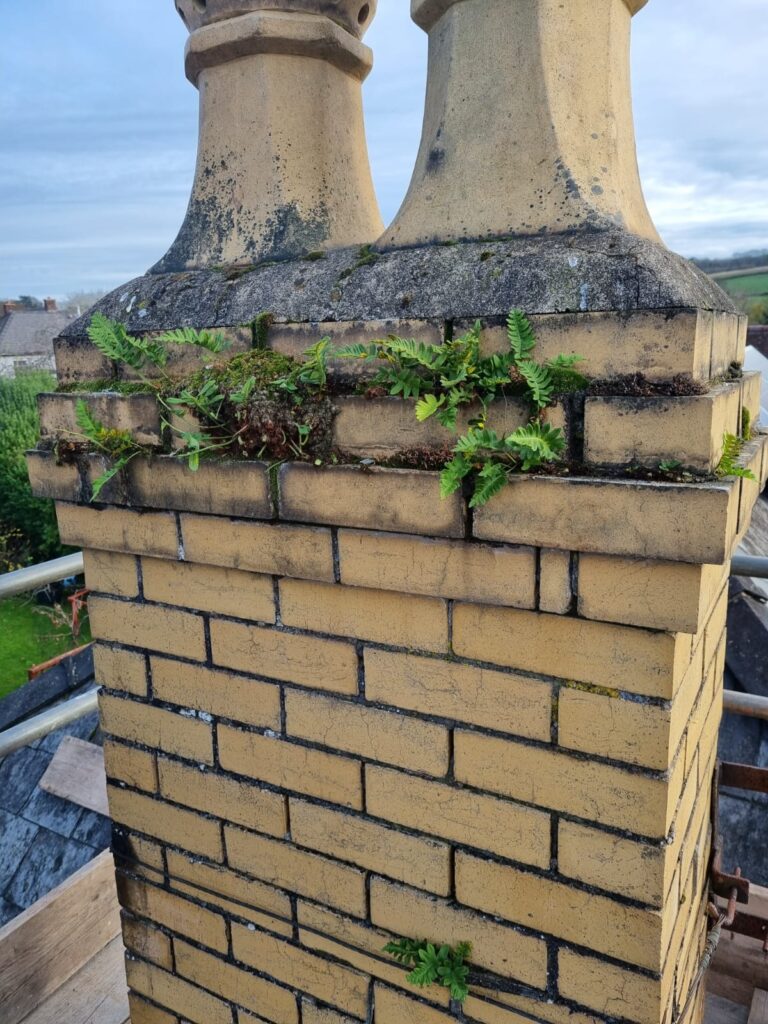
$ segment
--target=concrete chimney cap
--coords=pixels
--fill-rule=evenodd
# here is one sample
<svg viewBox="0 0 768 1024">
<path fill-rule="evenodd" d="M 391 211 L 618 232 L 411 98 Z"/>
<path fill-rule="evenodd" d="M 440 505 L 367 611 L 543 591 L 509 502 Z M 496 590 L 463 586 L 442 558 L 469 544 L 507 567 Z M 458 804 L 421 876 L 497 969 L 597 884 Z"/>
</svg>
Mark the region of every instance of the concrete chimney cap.
<svg viewBox="0 0 768 1024">
<path fill-rule="evenodd" d="M 258 11 L 276 11 L 324 16 L 332 20 L 359 39 L 363 36 L 373 20 L 379 0 L 175 0 L 176 9 L 189 30 L 193 31 L 219 21 Z"/>
<path fill-rule="evenodd" d="M 424 30 L 429 31 L 437 21 L 450 7 L 459 2 L 467 2 L 467 0 L 411 0 L 411 12 L 412 20 Z M 622 0 L 633 16 L 647 4 L 650 0 Z"/>
</svg>

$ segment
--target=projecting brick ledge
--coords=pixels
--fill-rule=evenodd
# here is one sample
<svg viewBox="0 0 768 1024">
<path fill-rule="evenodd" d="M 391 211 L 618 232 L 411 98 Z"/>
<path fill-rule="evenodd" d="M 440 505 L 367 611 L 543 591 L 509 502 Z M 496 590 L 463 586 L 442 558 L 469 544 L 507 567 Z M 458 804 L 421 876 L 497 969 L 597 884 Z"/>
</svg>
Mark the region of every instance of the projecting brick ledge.
<svg viewBox="0 0 768 1024">
<path fill-rule="evenodd" d="M 320 467 L 290 462 L 279 469 L 278 502 L 273 503 L 268 467 L 264 463 L 209 461 L 195 474 L 169 456 L 149 460 L 138 458 L 101 493 L 101 502 L 134 508 L 200 512 L 260 520 L 277 519 L 287 523 L 311 523 L 439 538 L 465 539 L 470 531 L 477 541 L 694 564 L 722 564 L 730 557 L 736 536 L 745 530 L 760 490 L 759 482 L 735 479 L 695 484 L 644 482 L 596 477 L 517 476 L 498 496 L 472 516 L 460 495 L 440 499 L 438 473 L 352 466 Z M 80 502 L 107 466 L 103 459 L 93 456 L 81 462 L 81 472 L 58 464 L 51 453 L 31 452 L 27 458 L 34 494 L 69 502 Z M 768 436 L 763 435 L 746 446 L 744 459 L 759 481 L 766 481 Z M 86 506 L 82 521 L 98 512 Z M 70 543 L 87 543 L 87 532 Z"/>
</svg>

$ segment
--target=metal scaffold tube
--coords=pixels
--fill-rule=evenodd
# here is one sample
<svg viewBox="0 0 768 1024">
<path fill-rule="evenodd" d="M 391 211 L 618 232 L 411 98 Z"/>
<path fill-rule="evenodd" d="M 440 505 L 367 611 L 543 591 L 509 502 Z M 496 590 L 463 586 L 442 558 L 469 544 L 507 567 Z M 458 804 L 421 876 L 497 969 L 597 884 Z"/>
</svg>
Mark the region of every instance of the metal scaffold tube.
<svg viewBox="0 0 768 1024">
<path fill-rule="evenodd" d="M 0 576 L 0 599 L 6 598 L 43 587 L 50 583 L 56 582 L 84 573 L 84 564 L 82 551 L 53 560 L 25 568 Z"/>
</svg>

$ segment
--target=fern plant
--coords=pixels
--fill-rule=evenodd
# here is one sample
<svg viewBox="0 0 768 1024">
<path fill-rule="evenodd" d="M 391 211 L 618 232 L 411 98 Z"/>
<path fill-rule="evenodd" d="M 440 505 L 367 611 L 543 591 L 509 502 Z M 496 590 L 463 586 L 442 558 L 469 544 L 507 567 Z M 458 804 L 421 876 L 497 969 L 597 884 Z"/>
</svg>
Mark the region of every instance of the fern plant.
<svg viewBox="0 0 768 1024">
<path fill-rule="evenodd" d="M 568 382 L 574 389 L 586 386 L 587 380 L 574 369 L 581 357 L 562 355 L 542 364 L 533 358 L 536 342 L 532 324 L 520 310 L 511 310 L 506 323 L 508 350 L 488 356 L 481 355 L 481 325 L 478 320 L 468 332 L 439 346 L 393 336 L 367 345 L 354 345 L 336 352 L 340 357 L 376 360 L 380 365 L 371 383 L 388 388 L 390 395 L 416 399 L 415 414 L 420 423 L 435 417 L 446 428 L 456 430 L 460 407 L 479 402 L 480 411 L 454 449 L 454 456 L 441 474 L 441 492 L 444 498 L 460 489 L 468 476 L 476 477 L 470 507 L 481 507 L 502 489 L 513 472 L 527 472 L 558 460 L 567 446 L 562 431 L 541 422 L 543 410 L 551 404 L 557 383 Z M 488 406 L 493 400 L 515 385 L 522 386 L 531 407 L 531 421 L 505 438 L 486 428 Z"/>
<path fill-rule="evenodd" d="M 722 478 L 733 477 L 747 479 L 755 481 L 756 477 L 752 471 L 740 465 L 739 462 L 745 443 L 744 439 L 733 434 L 725 433 L 723 441 L 723 454 L 716 471 L 717 475 Z"/>
<path fill-rule="evenodd" d="M 109 319 L 103 314 L 95 313 L 88 328 L 89 339 L 104 356 L 114 362 L 125 364 L 139 373 L 149 365 L 162 371 L 167 364 L 169 356 L 168 344 L 193 345 L 219 355 L 231 344 L 222 332 L 200 331 L 188 328 L 162 333 L 151 338 L 143 338 L 129 335 L 124 325 Z"/>
<path fill-rule="evenodd" d="M 82 399 L 76 403 L 75 415 L 77 424 L 83 435 L 96 449 L 112 459 L 112 466 L 93 483 L 92 500 L 96 500 L 106 484 L 125 468 L 132 459 L 143 452 L 143 448 L 135 441 L 130 432 L 107 428 L 93 416 L 87 405 Z"/>
<path fill-rule="evenodd" d="M 562 430 L 536 420 L 501 438 L 495 431 L 485 428 L 471 428 L 457 443 L 454 449 L 455 456 L 441 472 L 441 495 L 445 498 L 459 490 L 468 476 L 475 472 L 475 484 L 469 507 L 475 508 L 484 505 L 504 487 L 513 472 L 528 472 L 545 464 L 557 461 L 565 449 L 566 443 Z"/>
<path fill-rule="evenodd" d="M 398 963 L 412 969 L 406 979 L 412 984 L 419 987 L 426 987 L 436 984 L 449 989 L 452 999 L 463 1004 L 469 994 L 468 980 L 470 972 L 464 961 L 471 955 L 471 945 L 467 943 L 459 943 L 454 947 L 409 939 L 402 939 L 385 945 L 384 951 L 393 956 Z"/>
</svg>

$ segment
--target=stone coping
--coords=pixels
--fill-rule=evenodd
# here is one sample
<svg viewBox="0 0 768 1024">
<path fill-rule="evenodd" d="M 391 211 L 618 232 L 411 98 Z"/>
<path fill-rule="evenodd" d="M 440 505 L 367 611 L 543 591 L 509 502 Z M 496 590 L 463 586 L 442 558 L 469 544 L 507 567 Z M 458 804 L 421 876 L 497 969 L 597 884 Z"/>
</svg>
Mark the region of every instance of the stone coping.
<svg viewBox="0 0 768 1024">
<path fill-rule="evenodd" d="M 407 318 L 449 320 L 506 316 L 511 307 L 523 309 L 527 314 L 613 312 L 619 317 L 640 311 L 713 310 L 736 313 L 731 300 L 707 275 L 663 246 L 622 232 L 573 232 L 564 234 L 436 245 L 385 251 L 349 248 L 278 263 L 264 263 L 255 267 L 194 271 L 162 264 L 162 271 L 137 278 L 109 294 L 63 332 L 63 339 L 84 339 L 92 313 L 98 311 L 125 324 L 129 331 L 141 332 L 188 327 L 243 325 L 266 311 L 282 322 L 369 321 Z"/>
</svg>

